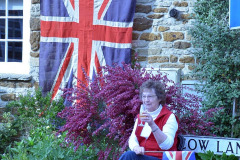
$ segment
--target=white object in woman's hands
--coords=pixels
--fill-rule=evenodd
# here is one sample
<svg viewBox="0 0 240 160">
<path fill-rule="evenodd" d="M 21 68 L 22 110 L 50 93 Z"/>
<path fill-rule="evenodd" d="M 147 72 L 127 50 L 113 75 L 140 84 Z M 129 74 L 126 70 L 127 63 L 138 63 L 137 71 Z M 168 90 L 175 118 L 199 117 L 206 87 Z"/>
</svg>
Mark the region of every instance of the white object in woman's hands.
<svg viewBox="0 0 240 160">
<path fill-rule="evenodd" d="M 140 154 L 144 155 L 145 150 L 144 147 L 143 147 L 138 146 L 134 147 L 133 151 L 138 155 Z"/>
<path fill-rule="evenodd" d="M 146 113 L 145 107 L 146 106 L 142 105 L 141 104 L 139 117 L 141 121 L 141 123 L 137 126 L 144 126 L 144 124 L 142 122 L 142 118 L 145 118 L 145 115 L 142 113 Z"/>
<path fill-rule="evenodd" d="M 140 111 L 139 117 L 141 121 L 141 123 L 137 126 L 144 126 L 142 122 L 146 122 L 148 120 L 149 116 L 149 114 L 147 110 L 144 109 L 146 109 L 145 106 L 142 105 Z"/>
</svg>

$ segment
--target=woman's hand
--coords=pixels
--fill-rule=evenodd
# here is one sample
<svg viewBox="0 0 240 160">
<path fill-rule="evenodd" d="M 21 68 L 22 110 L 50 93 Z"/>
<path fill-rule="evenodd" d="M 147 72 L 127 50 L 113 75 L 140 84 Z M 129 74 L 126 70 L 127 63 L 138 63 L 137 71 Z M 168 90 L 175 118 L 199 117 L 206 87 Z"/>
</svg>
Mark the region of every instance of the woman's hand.
<svg viewBox="0 0 240 160">
<path fill-rule="evenodd" d="M 142 112 L 140 117 L 141 119 L 141 121 L 146 122 L 147 122 L 150 127 L 153 123 L 154 125 L 154 122 L 152 116 L 147 112 Z"/>
<path fill-rule="evenodd" d="M 144 147 L 137 146 L 133 148 L 133 150 L 137 155 L 142 154 L 140 155 L 144 155 L 144 151 L 145 151 Z"/>
</svg>

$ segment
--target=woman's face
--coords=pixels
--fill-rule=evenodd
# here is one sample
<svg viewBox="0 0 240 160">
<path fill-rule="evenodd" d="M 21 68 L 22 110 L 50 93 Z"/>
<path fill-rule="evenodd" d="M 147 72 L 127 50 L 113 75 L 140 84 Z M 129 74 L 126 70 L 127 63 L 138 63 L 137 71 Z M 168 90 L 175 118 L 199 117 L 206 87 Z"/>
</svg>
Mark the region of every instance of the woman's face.
<svg viewBox="0 0 240 160">
<path fill-rule="evenodd" d="M 147 110 L 147 111 L 151 112 L 156 110 L 159 106 L 161 100 L 159 100 L 155 93 L 155 90 L 153 89 L 149 89 L 145 88 L 144 90 L 143 88 L 142 99 L 143 105 L 144 105 Z"/>
</svg>

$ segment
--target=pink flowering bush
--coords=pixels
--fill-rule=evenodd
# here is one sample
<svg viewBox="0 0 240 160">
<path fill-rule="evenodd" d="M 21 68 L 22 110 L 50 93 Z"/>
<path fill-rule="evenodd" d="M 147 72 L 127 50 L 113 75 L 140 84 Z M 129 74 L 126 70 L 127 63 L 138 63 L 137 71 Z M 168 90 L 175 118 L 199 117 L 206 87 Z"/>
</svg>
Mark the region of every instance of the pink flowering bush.
<svg viewBox="0 0 240 160">
<path fill-rule="evenodd" d="M 180 118 L 179 133 L 184 134 L 207 135 L 211 135 L 208 129 L 212 127 L 213 123 L 205 121 L 204 115 L 199 108 L 201 107 L 201 99 L 194 95 L 187 93 L 183 95 L 181 92 L 182 88 L 178 85 L 169 80 L 166 76 L 160 73 L 155 75 L 148 71 L 131 66 L 127 64 L 123 64 L 123 67 L 117 66 L 112 67 L 108 66 L 102 67 L 103 72 L 92 81 L 87 78 L 89 86 L 86 86 L 85 83 L 80 83 L 79 87 L 74 87 L 71 89 L 65 90 L 65 95 L 69 95 L 68 100 L 73 103 L 58 114 L 59 116 L 65 119 L 66 123 L 60 130 L 60 132 L 67 131 L 67 141 L 73 143 L 77 149 L 82 144 L 95 148 L 99 159 L 117 159 L 122 152 L 126 150 L 129 136 L 131 134 L 136 116 L 139 112 L 141 101 L 139 97 L 139 88 L 143 82 L 149 79 L 158 80 L 165 84 L 167 98 L 166 102 L 169 109 L 175 113 Z M 175 85 L 167 85 L 169 82 Z"/>
</svg>

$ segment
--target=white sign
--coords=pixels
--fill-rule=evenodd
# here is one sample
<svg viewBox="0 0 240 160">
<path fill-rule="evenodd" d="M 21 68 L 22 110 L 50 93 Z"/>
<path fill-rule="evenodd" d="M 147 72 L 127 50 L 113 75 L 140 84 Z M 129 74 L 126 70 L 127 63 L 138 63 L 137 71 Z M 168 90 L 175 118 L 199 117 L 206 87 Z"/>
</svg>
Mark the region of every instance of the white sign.
<svg viewBox="0 0 240 160">
<path fill-rule="evenodd" d="M 155 74 L 159 74 L 158 71 L 159 71 L 164 74 L 162 75 L 164 76 L 166 75 L 168 79 L 173 81 L 175 84 L 180 83 L 181 71 L 181 69 L 177 68 L 146 68 L 146 71 L 151 71 L 155 76 Z M 168 84 L 171 85 L 173 84 Z"/>
<path fill-rule="evenodd" d="M 228 155 L 230 155 L 232 154 L 238 157 L 240 157 L 240 139 L 234 138 L 217 137 L 205 136 L 197 136 L 183 135 L 183 136 L 185 139 L 185 145 L 183 150 L 186 151 L 193 151 L 203 153 L 210 150 L 214 152 L 214 154 L 223 154 L 224 152 Z"/>
</svg>

